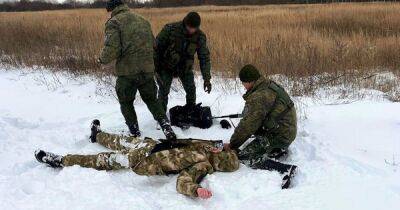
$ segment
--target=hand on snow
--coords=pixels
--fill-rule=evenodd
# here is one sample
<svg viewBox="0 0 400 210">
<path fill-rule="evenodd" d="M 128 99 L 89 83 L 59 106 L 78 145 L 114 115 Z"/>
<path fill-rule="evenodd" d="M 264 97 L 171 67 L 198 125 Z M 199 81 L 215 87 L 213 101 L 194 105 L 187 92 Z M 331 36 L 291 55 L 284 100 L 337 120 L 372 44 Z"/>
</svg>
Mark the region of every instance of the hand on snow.
<svg viewBox="0 0 400 210">
<path fill-rule="evenodd" d="M 212 198 L 212 192 L 207 189 L 203 188 L 198 188 L 197 190 L 197 194 L 199 198 L 206 199 L 210 198 L 211 196 Z"/>
<path fill-rule="evenodd" d="M 211 92 L 212 86 L 210 81 L 204 81 L 204 91 L 208 93 L 209 94 Z"/>
</svg>

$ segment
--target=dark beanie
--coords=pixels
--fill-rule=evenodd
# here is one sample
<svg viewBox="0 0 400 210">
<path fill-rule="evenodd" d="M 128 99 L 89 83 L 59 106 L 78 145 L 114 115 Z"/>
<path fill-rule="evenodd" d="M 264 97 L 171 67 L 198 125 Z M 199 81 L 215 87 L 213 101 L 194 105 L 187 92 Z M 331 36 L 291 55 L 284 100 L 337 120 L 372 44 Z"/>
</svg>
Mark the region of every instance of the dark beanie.
<svg viewBox="0 0 400 210">
<path fill-rule="evenodd" d="M 108 12 L 109 12 L 113 11 L 116 7 L 123 4 L 124 2 L 121 0 L 109 0 L 106 4 L 106 8 Z"/>
<path fill-rule="evenodd" d="M 201 19 L 200 15 L 196 12 L 189 12 L 186 16 L 183 21 L 184 21 L 184 22 L 187 26 L 195 28 L 199 28 L 201 23 Z"/>
<path fill-rule="evenodd" d="M 261 75 L 260 74 L 256 67 L 253 66 L 253 65 L 247 64 L 249 65 L 246 65 L 241 69 L 239 73 L 239 77 L 242 82 L 251 82 L 255 81 L 259 79 Z"/>
</svg>

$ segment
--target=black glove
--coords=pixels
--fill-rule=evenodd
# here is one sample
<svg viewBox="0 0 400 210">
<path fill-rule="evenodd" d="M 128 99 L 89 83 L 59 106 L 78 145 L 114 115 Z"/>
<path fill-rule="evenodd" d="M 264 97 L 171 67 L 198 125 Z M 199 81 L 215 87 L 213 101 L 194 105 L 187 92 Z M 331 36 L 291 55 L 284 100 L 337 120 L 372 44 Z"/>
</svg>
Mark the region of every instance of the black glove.
<svg viewBox="0 0 400 210">
<path fill-rule="evenodd" d="M 204 81 L 204 91 L 208 93 L 210 93 L 212 88 L 211 82 L 209 81 Z"/>
<path fill-rule="evenodd" d="M 220 121 L 220 124 L 222 128 L 226 129 L 230 129 L 232 127 L 231 124 L 226 120 L 224 119 Z"/>
</svg>

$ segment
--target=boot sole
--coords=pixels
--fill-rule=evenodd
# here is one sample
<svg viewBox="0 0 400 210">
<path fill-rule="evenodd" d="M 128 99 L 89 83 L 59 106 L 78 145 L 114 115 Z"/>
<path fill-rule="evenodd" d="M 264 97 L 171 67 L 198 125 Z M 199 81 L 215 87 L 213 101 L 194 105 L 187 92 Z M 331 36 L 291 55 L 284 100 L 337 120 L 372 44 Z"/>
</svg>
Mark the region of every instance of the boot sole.
<svg viewBox="0 0 400 210">
<path fill-rule="evenodd" d="M 287 182 L 283 183 L 282 182 L 281 189 L 288 189 L 292 186 L 291 185 L 292 180 L 297 173 L 297 167 L 296 165 L 294 169 L 291 169 L 290 173 L 286 176 L 290 176 L 289 177 L 286 181 Z"/>
</svg>

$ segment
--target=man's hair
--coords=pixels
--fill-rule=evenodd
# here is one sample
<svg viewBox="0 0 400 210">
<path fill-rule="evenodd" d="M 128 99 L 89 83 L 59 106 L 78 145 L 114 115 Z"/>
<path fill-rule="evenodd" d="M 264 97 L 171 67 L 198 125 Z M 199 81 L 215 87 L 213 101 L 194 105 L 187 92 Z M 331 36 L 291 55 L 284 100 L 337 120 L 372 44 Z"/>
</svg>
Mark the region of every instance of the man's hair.
<svg viewBox="0 0 400 210">
<path fill-rule="evenodd" d="M 106 8 L 108 12 L 110 12 L 114 10 L 117 6 L 124 4 L 123 0 L 109 0 L 106 4 Z"/>
<path fill-rule="evenodd" d="M 183 21 L 185 25 L 186 25 L 193 28 L 199 28 L 201 23 L 201 19 L 200 15 L 196 12 L 189 12 L 186 16 Z"/>
</svg>

